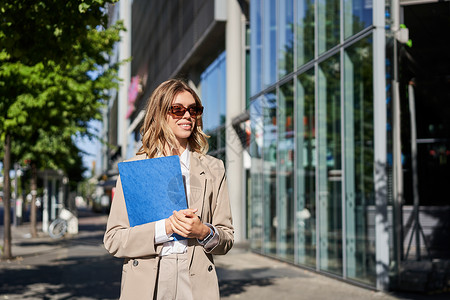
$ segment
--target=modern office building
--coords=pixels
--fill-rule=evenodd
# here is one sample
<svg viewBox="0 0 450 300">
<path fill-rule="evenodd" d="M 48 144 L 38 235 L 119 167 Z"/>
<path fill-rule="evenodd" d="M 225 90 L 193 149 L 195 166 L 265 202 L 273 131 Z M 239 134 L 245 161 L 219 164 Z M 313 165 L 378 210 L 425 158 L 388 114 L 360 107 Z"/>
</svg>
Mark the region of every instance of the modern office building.
<svg viewBox="0 0 450 300">
<path fill-rule="evenodd" d="M 237 242 L 247 243 L 253 251 L 354 283 L 381 290 L 395 289 L 426 290 L 431 275 L 414 277 L 406 267 L 408 261 L 429 261 L 430 271 L 440 267 L 433 259 L 449 259 L 448 228 L 449 207 L 445 184 L 450 174 L 450 119 L 449 100 L 450 90 L 449 1 L 353 0 L 262 0 L 241 1 L 225 0 L 168 1 L 122 0 L 130 10 L 130 43 L 132 59 L 125 98 L 116 97 L 117 103 L 127 103 L 127 109 L 110 107 L 109 117 L 124 114 L 126 129 L 113 127 L 106 130 L 116 136 L 126 132 L 126 137 L 115 138 L 120 153 L 110 152 L 104 173 L 112 179 L 117 175 L 116 162 L 134 155 L 140 145 L 139 129 L 147 99 L 158 84 L 170 77 L 183 77 L 199 94 L 205 107 L 204 129 L 210 136 L 211 154 L 224 160 L 226 164 Z"/>
</svg>

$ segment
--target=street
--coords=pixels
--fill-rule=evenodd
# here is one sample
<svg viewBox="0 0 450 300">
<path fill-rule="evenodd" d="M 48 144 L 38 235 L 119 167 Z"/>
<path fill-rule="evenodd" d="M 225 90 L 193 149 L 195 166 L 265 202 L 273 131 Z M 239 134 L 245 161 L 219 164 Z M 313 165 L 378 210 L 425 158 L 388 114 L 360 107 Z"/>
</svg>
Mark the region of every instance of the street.
<svg viewBox="0 0 450 300">
<path fill-rule="evenodd" d="M 53 240 L 43 235 L 36 239 L 26 238 L 28 233 L 28 226 L 17 227 L 12 229 L 13 243 L 12 254 L 18 258 L 12 261 L 1 261 L 0 282 L 0 295 L 5 299 L 116 299 L 120 289 L 121 260 L 114 258 L 107 254 L 102 245 L 102 239 L 105 227 L 106 216 L 93 214 L 87 211 L 80 211 L 79 226 L 79 234 L 75 237 L 58 240 Z"/>
<path fill-rule="evenodd" d="M 12 228 L 12 252 L 16 259 L 8 261 L 4 260 L 0 261 L 0 299 L 118 299 L 119 295 L 122 260 L 111 257 L 103 247 L 102 240 L 106 224 L 107 216 L 103 214 L 95 214 L 87 210 L 79 210 L 79 235 L 54 241 L 42 233 L 35 239 L 29 238 L 29 224 Z M 235 247 L 226 256 L 215 256 L 222 299 L 359 299 L 448 299 L 448 294 L 424 295 L 411 295 L 388 294 L 365 289 L 253 253 L 241 247 Z M 0 226 L 1 234 L 3 237 L 3 226 Z"/>
</svg>

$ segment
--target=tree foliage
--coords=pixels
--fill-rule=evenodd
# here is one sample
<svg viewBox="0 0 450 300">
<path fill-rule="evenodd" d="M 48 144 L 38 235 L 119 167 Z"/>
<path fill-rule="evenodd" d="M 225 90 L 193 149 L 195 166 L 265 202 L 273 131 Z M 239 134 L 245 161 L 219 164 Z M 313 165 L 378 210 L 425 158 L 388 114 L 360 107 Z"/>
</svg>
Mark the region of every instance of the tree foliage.
<svg viewBox="0 0 450 300">
<path fill-rule="evenodd" d="M 91 0 L 71 0 L 67 1 L 53 0 L 30 1 L 22 0 L 6 0 L 0 3 L 0 137 L 3 142 L 7 133 L 12 137 L 12 153 L 17 159 L 34 161 L 41 168 L 64 168 L 77 162 L 78 149 L 74 146 L 72 137 L 77 134 L 91 134 L 88 130 L 88 121 L 101 118 L 100 110 L 107 96 L 107 90 L 117 85 L 117 65 L 108 65 L 108 59 L 123 27 L 120 23 L 108 27 L 104 5 L 115 1 Z"/>
<path fill-rule="evenodd" d="M 4 151 L 4 197 L 5 211 L 9 211 L 9 192 L 10 188 L 9 169 L 12 161 L 30 161 L 32 168 L 32 191 L 36 192 L 36 170 L 45 168 L 64 169 L 70 176 L 80 162 L 79 149 L 74 145 L 73 137 L 78 134 L 88 135 L 88 121 L 101 118 L 100 110 L 107 96 L 106 92 L 117 85 L 117 65 L 109 65 L 109 57 L 123 27 L 121 23 L 109 25 L 105 5 L 117 0 L 39 0 L 35 1 L 21 0 L 1 0 L 0 5 L 0 142 Z M 11 258 L 11 237 L 9 217 L 4 217 L 4 257 Z M 36 236 L 36 214 L 35 197 L 36 193 L 32 193 L 31 219 L 32 237 Z"/>
</svg>

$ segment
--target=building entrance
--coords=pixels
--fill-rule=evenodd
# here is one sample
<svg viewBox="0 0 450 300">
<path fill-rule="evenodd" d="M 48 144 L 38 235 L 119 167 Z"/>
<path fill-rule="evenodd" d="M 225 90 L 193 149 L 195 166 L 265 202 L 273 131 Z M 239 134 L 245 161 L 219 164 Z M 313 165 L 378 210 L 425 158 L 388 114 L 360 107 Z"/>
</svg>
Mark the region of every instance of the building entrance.
<svg viewBox="0 0 450 300">
<path fill-rule="evenodd" d="M 404 1 L 401 7 L 403 22 L 409 30 L 410 45 L 402 45 L 398 51 L 401 113 L 402 152 L 404 205 L 403 210 L 404 242 L 408 243 L 408 222 L 413 222 L 407 207 L 413 206 L 416 186 L 420 204 L 420 221 L 429 244 L 432 258 L 445 256 L 449 245 L 442 245 L 448 241 L 448 237 L 444 238 L 438 236 L 439 228 L 448 228 L 449 201 L 450 157 L 450 41 L 448 37 L 450 28 L 450 1 L 440 2 L 431 1 L 428 3 L 409 5 L 412 1 Z M 415 111 L 415 122 L 417 157 L 417 181 L 414 180 L 414 158 L 411 140 L 412 135 L 410 103 L 410 99 L 414 99 Z"/>
<path fill-rule="evenodd" d="M 450 28 L 450 1 L 415 5 L 409 5 L 403 6 L 404 24 L 408 27 L 412 46 L 405 46 L 399 51 L 400 71 L 402 114 L 402 150 L 405 155 L 404 168 L 404 192 L 406 204 L 412 204 L 413 195 L 410 145 L 411 137 L 408 103 L 408 85 L 413 85 L 416 110 L 416 119 L 418 162 L 418 184 L 420 201 L 421 205 L 449 205 L 448 186 L 450 175 L 450 41 L 448 37 Z"/>
</svg>

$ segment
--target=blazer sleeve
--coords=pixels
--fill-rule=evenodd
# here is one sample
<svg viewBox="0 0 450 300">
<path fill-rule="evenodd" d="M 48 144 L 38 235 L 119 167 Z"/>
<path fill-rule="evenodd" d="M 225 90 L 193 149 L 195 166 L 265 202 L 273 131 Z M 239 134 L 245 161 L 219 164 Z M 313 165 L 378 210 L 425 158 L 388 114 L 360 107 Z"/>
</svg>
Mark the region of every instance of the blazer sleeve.
<svg viewBox="0 0 450 300">
<path fill-rule="evenodd" d="M 132 227 L 130 227 L 120 178 L 120 175 L 116 184 L 116 189 L 107 223 L 107 227 L 104 237 L 104 245 L 107 251 L 115 257 L 130 258 L 134 258 L 155 255 L 159 253 L 162 247 L 161 245 L 155 245 L 154 239 L 155 231 L 155 222 L 145 224 Z"/>
<path fill-rule="evenodd" d="M 222 255 L 227 253 L 232 248 L 234 241 L 234 229 L 232 223 L 232 219 L 226 175 L 224 166 L 222 161 L 219 160 L 220 166 L 218 169 L 218 174 L 217 179 L 215 182 L 214 188 L 217 193 L 215 207 L 213 207 L 211 224 L 214 225 L 218 232 L 219 238 L 218 244 L 211 250 L 206 252 L 216 255 Z"/>
</svg>

